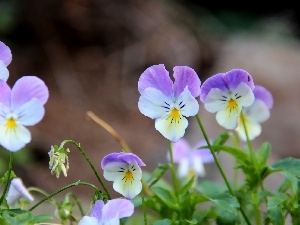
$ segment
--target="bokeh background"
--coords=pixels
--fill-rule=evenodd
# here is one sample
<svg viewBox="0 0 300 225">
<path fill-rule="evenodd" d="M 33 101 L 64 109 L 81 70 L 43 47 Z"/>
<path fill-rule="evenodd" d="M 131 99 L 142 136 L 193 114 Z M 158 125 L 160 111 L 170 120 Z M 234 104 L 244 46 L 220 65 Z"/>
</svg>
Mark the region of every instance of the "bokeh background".
<svg viewBox="0 0 300 225">
<path fill-rule="evenodd" d="M 254 146 L 259 146 L 267 140 L 272 146 L 272 160 L 277 160 L 288 156 L 299 157 L 300 153 L 300 88 L 300 41 L 299 10 L 278 5 L 240 5 L 235 1 L 222 5 L 213 1 L 121 0 L 0 0 L 0 39 L 12 49 L 13 59 L 9 66 L 10 76 L 8 82 L 12 85 L 21 76 L 34 74 L 44 80 L 49 87 L 50 97 L 46 105 L 46 115 L 40 123 L 30 128 L 33 141 L 15 155 L 14 171 L 22 178 L 27 186 L 38 186 L 50 192 L 71 182 L 79 180 L 97 183 L 91 170 L 77 149 L 70 144 L 70 169 L 66 178 L 62 176 L 58 179 L 50 174 L 48 153 L 51 145 L 59 145 L 65 138 L 79 142 L 101 175 L 100 160 L 110 152 L 121 151 L 120 145 L 107 131 L 86 117 L 86 112 L 91 111 L 112 126 L 126 141 L 134 153 L 138 154 L 147 165 L 144 169 L 150 172 L 160 163 L 166 163 L 168 143 L 154 128 L 154 121 L 142 115 L 137 108 L 138 97 L 137 84 L 140 75 L 148 67 L 155 64 L 165 64 L 171 75 L 174 65 L 186 65 L 192 67 L 203 81 L 213 74 L 229 71 L 234 68 L 243 68 L 252 75 L 256 84 L 263 85 L 273 93 L 274 101 L 270 119 L 263 124 L 263 132 L 254 142 Z M 213 138 L 225 130 L 216 123 L 215 115 L 207 113 L 200 102 L 200 115 L 209 136 Z M 190 125 L 186 131 L 186 137 L 193 146 L 202 136 L 194 118 L 190 118 Z M 0 167 L 1 175 L 7 168 L 8 151 L 0 150 Z M 220 177 L 214 165 L 208 165 L 207 180 Z M 88 199 L 91 190 L 85 187 L 77 187 L 71 190 Z M 223 167 L 231 167 L 230 158 L 225 155 L 219 155 Z"/>
</svg>

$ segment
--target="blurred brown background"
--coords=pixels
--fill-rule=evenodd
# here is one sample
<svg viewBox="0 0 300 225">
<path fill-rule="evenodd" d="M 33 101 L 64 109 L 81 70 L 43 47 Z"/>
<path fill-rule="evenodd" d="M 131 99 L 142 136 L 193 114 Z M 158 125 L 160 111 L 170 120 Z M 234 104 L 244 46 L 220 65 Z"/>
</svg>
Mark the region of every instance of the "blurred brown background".
<svg viewBox="0 0 300 225">
<path fill-rule="evenodd" d="M 33 74 L 44 80 L 49 87 L 50 97 L 46 106 L 46 115 L 38 125 L 31 127 L 32 141 L 25 149 L 17 153 L 14 169 L 18 176 L 22 177 L 27 186 L 38 186 L 50 192 L 71 182 L 79 180 L 97 182 L 92 172 L 78 150 L 70 144 L 70 169 L 66 178 L 62 176 L 58 179 L 50 173 L 48 166 L 50 145 L 59 145 L 64 139 L 71 139 L 81 144 L 101 175 L 100 160 L 108 153 L 122 150 L 116 140 L 102 128 L 90 120 L 86 120 L 86 112 L 90 110 L 115 128 L 126 141 L 134 153 L 138 154 L 147 165 L 144 169 L 150 172 L 160 163 L 166 163 L 166 156 L 168 141 L 155 130 L 153 120 L 142 115 L 137 108 L 138 97 L 137 84 L 140 74 L 149 66 L 156 64 L 165 64 L 171 75 L 173 67 L 177 65 L 186 65 L 194 68 L 202 81 L 216 73 L 229 71 L 234 68 L 243 68 L 253 76 L 255 83 L 263 85 L 272 92 L 274 99 L 274 107 L 271 111 L 271 118 L 264 123 L 262 135 L 255 140 L 255 147 L 268 140 L 272 146 L 274 160 L 289 156 L 300 157 L 300 123 L 299 116 L 300 108 L 300 77 L 299 12 L 282 6 L 271 8 L 267 6 L 254 7 L 233 5 L 200 4 L 196 1 L 88 0 L 50 0 L 46 1 L 34 0 L 19 1 L 15 0 L 1 0 L 0 5 L 0 39 L 11 48 L 13 55 L 13 62 L 9 65 L 10 75 L 8 82 L 12 85 L 21 76 Z M 200 102 L 200 115 L 210 137 L 214 138 L 224 129 L 216 124 L 215 115 L 207 113 Z M 190 118 L 190 125 L 186 131 L 186 137 L 193 146 L 202 136 L 194 118 Z M 0 151 L 2 173 L 6 168 L 7 151 Z M 90 189 L 78 187 L 71 190 L 88 197 Z M 214 165 L 208 165 L 209 169 L 208 177 L 218 176 L 218 172 L 214 170 Z M 225 157 L 220 159 L 225 167 L 229 159 Z"/>
</svg>

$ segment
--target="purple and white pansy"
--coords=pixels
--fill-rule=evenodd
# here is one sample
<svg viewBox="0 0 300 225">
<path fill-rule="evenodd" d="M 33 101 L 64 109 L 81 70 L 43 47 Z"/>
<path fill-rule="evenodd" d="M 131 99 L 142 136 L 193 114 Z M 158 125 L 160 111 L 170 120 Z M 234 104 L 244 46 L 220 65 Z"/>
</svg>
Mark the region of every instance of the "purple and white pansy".
<svg viewBox="0 0 300 225">
<path fill-rule="evenodd" d="M 23 198 L 29 200 L 29 201 L 33 201 L 34 199 L 25 186 L 22 181 L 21 178 L 13 178 L 11 181 L 10 186 L 8 192 L 6 196 L 7 203 L 8 205 L 13 207 L 17 203 L 19 199 Z"/>
<path fill-rule="evenodd" d="M 134 210 L 134 206 L 132 202 L 130 200 L 126 199 L 114 199 L 107 201 L 106 205 L 102 200 L 97 200 L 93 206 L 92 207 L 91 211 L 90 216 L 85 216 L 79 221 L 78 225 L 119 225 L 120 223 L 120 219 L 125 217 L 129 217 L 133 214 Z"/>
<path fill-rule="evenodd" d="M 175 66 L 173 70 L 174 74 L 173 75 L 175 80 L 173 84 L 168 72 L 163 64 L 154 65 L 146 69 L 139 78 L 138 85 L 138 90 L 141 95 L 139 99 L 138 106 L 141 113 L 155 120 L 155 128 L 166 138 L 175 143 L 179 138 L 183 137 L 188 124 L 186 117 L 195 116 L 199 110 L 199 105 L 196 99 L 200 94 L 200 88 L 201 82 L 197 74 L 192 68 L 185 66 Z"/>
<path fill-rule="evenodd" d="M 234 69 L 228 72 L 217 74 L 209 78 L 202 84 L 201 89 L 200 99 L 204 104 L 206 110 L 212 113 L 216 113 L 216 119 L 218 123 L 222 126 L 227 129 L 236 129 L 240 118 L 240 114 L 243 107 L 250 106 L 254 101 L 254 95 L 252 90 L 254 89 L 254 85 L 252 77 L 248 72 L 242 69 Z"/>
<path fill-rule="evenodd" d="M 4 43 L 0 41 L 0 80 L 7 81 L 7 80 L 9 76 L 9 70 L 8 72 L 7 66 L 11 63 L 12 59 L 12 54 L 10 48 L 4 44 Z"/>
<path fill-rule="evenodd" d="M 119 152 L 121 153 L 112 153 L 107 155 L 102 159 L 101 163 L 101 167 L 104 172 L 104 178 L 109 181 L 113 181 L 113 187 L 115 191 L 121 194 L 125 197 L 129 199 L 133 198 L 141 192 L 142 188 L 142 181 L 141 183 L 142 175 L 142 171 L 140 166 L 145 166 L 144 162 L 137 156 L 135 154 L 131 153 Z"/>
<path fill-rule="evenodd" d="M 18 79 L 12 89 L 9 86 L 4 80 L 0 80 L 0 145 L 12 152 L 18 151 L 31 141 L 31 132 L 24 126 L 32 126 L 41 121 L 45 113 L 44 105 L 47 101 L 49 96 L 48 88 L 42 80 L 35 76 L 24 76 Z"/>
<path fill-rule="evenodd" d="M 186 139 L 182 138 L 175 143 L 174 142 L 172 146 L 173 156 L 173 161 L 178 164 L 178 175 L 180 178 L 189 177 L 193 177 L 193 176 L 197 177 L 201 177 L 205 176 L 205 171 L 204 164 L 214 162 L 214 159 L 209 149 L 207 148 L 203 149 L 199 149 L 200 147 L 208 145 L 207 144 L 205 140 L 203 140 L 199 141 L 193 148 L 190 146 Z M 169 153 L 168 152 L 167 156 L 168 160 L 170 157 Z"/>
<path fill-rule="evenodd" d="M 273 106 L 273 99 L 272 95 L 267 89 L 262 86 L 258 85 L 256 85 L 253 91 L 255 98 L 255 99 L 252 105 L 247 107 L 243 107 L 243 113 L 247 131 L 249 139 L 252 140 L 254 139 L 261 134 L 262 128 L 260 123 L 261 123 L 267 120 L 270 116 L 270 110 Z M 240 118 L 238 126 L 236 129 L 236 131 L 242 140 L 244 141 L 248 140 L 246 138 L 245 130 L 241 119 Z"/>
</svg>

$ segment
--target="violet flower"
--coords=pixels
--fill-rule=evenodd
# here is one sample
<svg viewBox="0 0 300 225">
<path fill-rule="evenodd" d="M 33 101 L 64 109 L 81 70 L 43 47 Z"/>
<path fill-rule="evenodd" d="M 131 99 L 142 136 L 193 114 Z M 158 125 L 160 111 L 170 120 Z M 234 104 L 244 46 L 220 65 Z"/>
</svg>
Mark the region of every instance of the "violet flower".
<svg viewBox="0 0 300 225">
<path fill-rule="evenodd" d="M 104 171 L 104 178 L 109 181 L 113 181 L 113 187 L 115 191 L 121 194 L 125 197 L 129 199 L 133 198 L 140 193 L 142 189 L 142 185 L 141 181 L 142 177 L 142 172 L 139 166 L 145 166 L 144 162 L 140 158 L 134 154 L 121 152 L 122 153 L 112 153 L 107 155 L 103 158 L 101 163 L 101 167 Z"/>
<path fill-rule="evenodd" d="M 79 221 L 78 225 L 119 225 L 120 223 L 120 218 L 129 217 L 133 214 L 134 210 L 134 206 L 132 202 L 130 200 L 124 199 L 114 199 L 107 201 L 106 205 L 102 200 L 97 200 L 93 206 L 91 210 L 91 212 L 90 216 L 85 216 Z"/>
<path fill-rule="evenodd" d="M 0 80 L 7 81 L 7 80 L 9 76 L 9 72 L 7 68 L 7 66 L 11 63 L 12 59 L 12 56 L 10 48 L 4 44 L 4 43 L 0 41 Z"/>
<path fill-rule="evenodd" d="M 227 129 L 236 129 L 242 108 L 242 107 L 246 107 L 251 105 L 254 101 L 254 95 L 252 91 L 254 89 L 254 85 L 252 77 L 247 71 L 240 69 L 234 69 L 228 72 L 217 74 L 209 78 L 202 84 L 201 89 L 200 99 L 204 104 L 206 110 L 212 113 L 216 113 L 216 119 L 218 123 L 222 126 Z"/>
<path fill-rule="evenodd" d="M 24 126 L 32 126 L 40 122 L 43 117 L 45 112 L 44 105 L 47 101 L 49 96 L 48 88 L 42 80 L 35 76 L 24 76 L 18 79 L 11 90 L 7 83 L 0 79 L 0 145 L 12 152 L 18 151 L 31 141 L 31 132 Z"/>
<path fill-rule="evenodd" d="M 194 99 L 200 95 L 200 88 L 201 82 L 194 70 L 186 66 L 175 66 L 173 75 L 175 79 L 174 84 L 171 79 L 168 72 L 163 64 L 158 65 L 154 65 L 146 69 L 139 78 L 138 85 L 138 89 L 141 95 L 139 99 L 138 106 L 141 113 L 155 120 L 155 128 L 166 138 L 175 143 L 179 138 L 183 137 L 188 124 L 186 117 L 195 116 L 199 110 L 199 105 L 196 99 Z"/>
</svg>

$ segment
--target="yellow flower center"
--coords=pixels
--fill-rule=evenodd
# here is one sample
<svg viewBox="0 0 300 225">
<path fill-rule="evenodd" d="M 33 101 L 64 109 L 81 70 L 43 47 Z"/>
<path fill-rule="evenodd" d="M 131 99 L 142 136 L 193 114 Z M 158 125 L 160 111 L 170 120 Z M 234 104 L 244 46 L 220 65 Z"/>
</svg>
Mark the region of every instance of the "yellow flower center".
<svg viewBox="0 0 300 225">
<path fill-rule="evenodd" d="M 182 118 L 181 117 L 179 110 L 175 108 L 174 107 L 169 118 L 171 119 L 171 124 L 173 121 L 174 119 L 176 123 L 178 121 Z"/>
<path fill-rule="evenodd" d="M 228 107 L 231 109 L 233 109 L 237 107 L 237 103 L 236 100 L 235 100 L 231 98 L 228 102 Z"/>
<path fill-rule="evenodd" d="M 8 128 L 12 128 L 12 129 L 16 127 L 16 123 L 15 119 L 11 117 L 12 118 L 9 118 L 6 123 L 6 124 Z"/>
<path fill-rule="evenodd" d="M 133 173 L 132 172 L 128 170 L 125 174 L 125 179 L 128 180 L 132 180 L 133 178 Z"/>
</svg>

